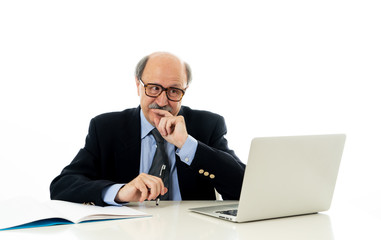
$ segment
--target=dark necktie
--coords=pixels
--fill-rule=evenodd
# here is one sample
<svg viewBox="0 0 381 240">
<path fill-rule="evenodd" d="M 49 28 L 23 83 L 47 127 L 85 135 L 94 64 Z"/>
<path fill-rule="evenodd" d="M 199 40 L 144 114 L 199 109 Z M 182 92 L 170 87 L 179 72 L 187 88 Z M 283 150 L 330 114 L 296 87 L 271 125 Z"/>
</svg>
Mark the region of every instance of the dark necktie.
<svg viewBox="0 0 381 240">
<path fill-rule="evenodd" d="M 168 188 L 168 192 L 164 195 L 160 197 L 163 200 L 168 200 L 169 186 L 170 182 L 169 181 L 170 166 L 169 165 L 168 155 L 166 153 L 164 145 L 164 139 L 156 128 L 154 128 L 151 132 L 154 137 L 156 141 L 157 148 L 155 153 L 151 167 L 148 174 L 153 175 L 159 177 L 163 180 L 164 186 Z"/>
</svg>

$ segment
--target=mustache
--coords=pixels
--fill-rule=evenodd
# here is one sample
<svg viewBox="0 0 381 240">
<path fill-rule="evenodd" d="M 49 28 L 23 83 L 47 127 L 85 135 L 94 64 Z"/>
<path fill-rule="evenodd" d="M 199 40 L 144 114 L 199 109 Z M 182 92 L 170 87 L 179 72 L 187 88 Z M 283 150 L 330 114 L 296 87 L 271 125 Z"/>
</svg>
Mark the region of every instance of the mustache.
<svg viewBox="0 0 381 240">
<path fill-rule="evenodd" d="M 172 107 L 168 106 L 170 105 L 162 106 L 162 107 L 157 104 L 157 103 L 153 103 L 148 106 L 150 110 L 151 109 L 157 109 L 164 110 L 170 112 L 173 110 Z"/>
</svg>

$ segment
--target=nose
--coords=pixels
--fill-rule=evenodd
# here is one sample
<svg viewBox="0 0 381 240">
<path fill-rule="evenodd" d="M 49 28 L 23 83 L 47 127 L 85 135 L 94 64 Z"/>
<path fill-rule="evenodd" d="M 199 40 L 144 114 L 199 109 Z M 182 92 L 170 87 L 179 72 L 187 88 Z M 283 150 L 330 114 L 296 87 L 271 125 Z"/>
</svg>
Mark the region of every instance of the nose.
<svg viewBox="0 0 381 240">
<path fill-rule="evenodd" d="M 162 107 L 168 105 L 168 99 L 166 95 L 166 93 L 164 90 L 156 99 L 156 103 L 160 106 Z"/>
</svg>

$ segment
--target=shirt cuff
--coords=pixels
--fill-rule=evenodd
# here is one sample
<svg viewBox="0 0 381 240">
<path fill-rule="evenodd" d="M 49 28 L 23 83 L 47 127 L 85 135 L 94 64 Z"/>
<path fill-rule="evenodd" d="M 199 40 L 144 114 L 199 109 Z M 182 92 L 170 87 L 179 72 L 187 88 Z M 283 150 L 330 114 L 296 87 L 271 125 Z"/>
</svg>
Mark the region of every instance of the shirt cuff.
<svg viewBox="0 0 381 240">
<path fill-rule="evenodd" d="M 123 203 L 119 203 L 115 202 L 115 198 L 118 192 L 125 184 L 115 184 L 110 186 L 109 186 L 104 189 L 103 188 L 102 194 L 102 198 L 105 203 L 109 205 L 116 206 L 122 206 L 125 204 Z"/>
<path fill-rule="evenodd" d="M 178 149 L 177 148 L 176 153 L 180 158 L 183 162 L 190 166 L 194 158 L 196 150 L 197 150 L 198 144 L 197 140 L 192 137 L 193 136 L 188 135 L 186 142 L 184 144 L 181 149 Z"/>
</svg>

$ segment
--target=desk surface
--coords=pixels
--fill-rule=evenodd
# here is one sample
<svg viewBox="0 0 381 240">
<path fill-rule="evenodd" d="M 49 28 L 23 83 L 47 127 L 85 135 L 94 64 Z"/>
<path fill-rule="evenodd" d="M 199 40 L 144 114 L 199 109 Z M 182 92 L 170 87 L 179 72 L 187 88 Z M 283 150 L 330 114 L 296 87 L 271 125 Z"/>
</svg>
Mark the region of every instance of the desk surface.
<svg viewBox="0 0 381 240">
<path fill-rule="evenodd" d="M 233 223 L 187 211 L 190 207 L 196 207 L 223 204 L 227 202 L 211 201 L 197 201 L 167 202 L 163 201 L 157 207 L 154 202 L 135 203 L 131 207 L 153 215 L 153 217 L 97 222 L 37 228 L 6 231 L 0 232 L 0 240 L 17 239 L 76 239 L 149 239 L 248 239 L 291 239 L 295 240 L 316 239 L 332 240 L 349 239 L 381 239 L 381 220 L 361 211 L 349 210 L 344 206 L 330 212 L 294 217 L 245 223 Z"/>
</svg>

